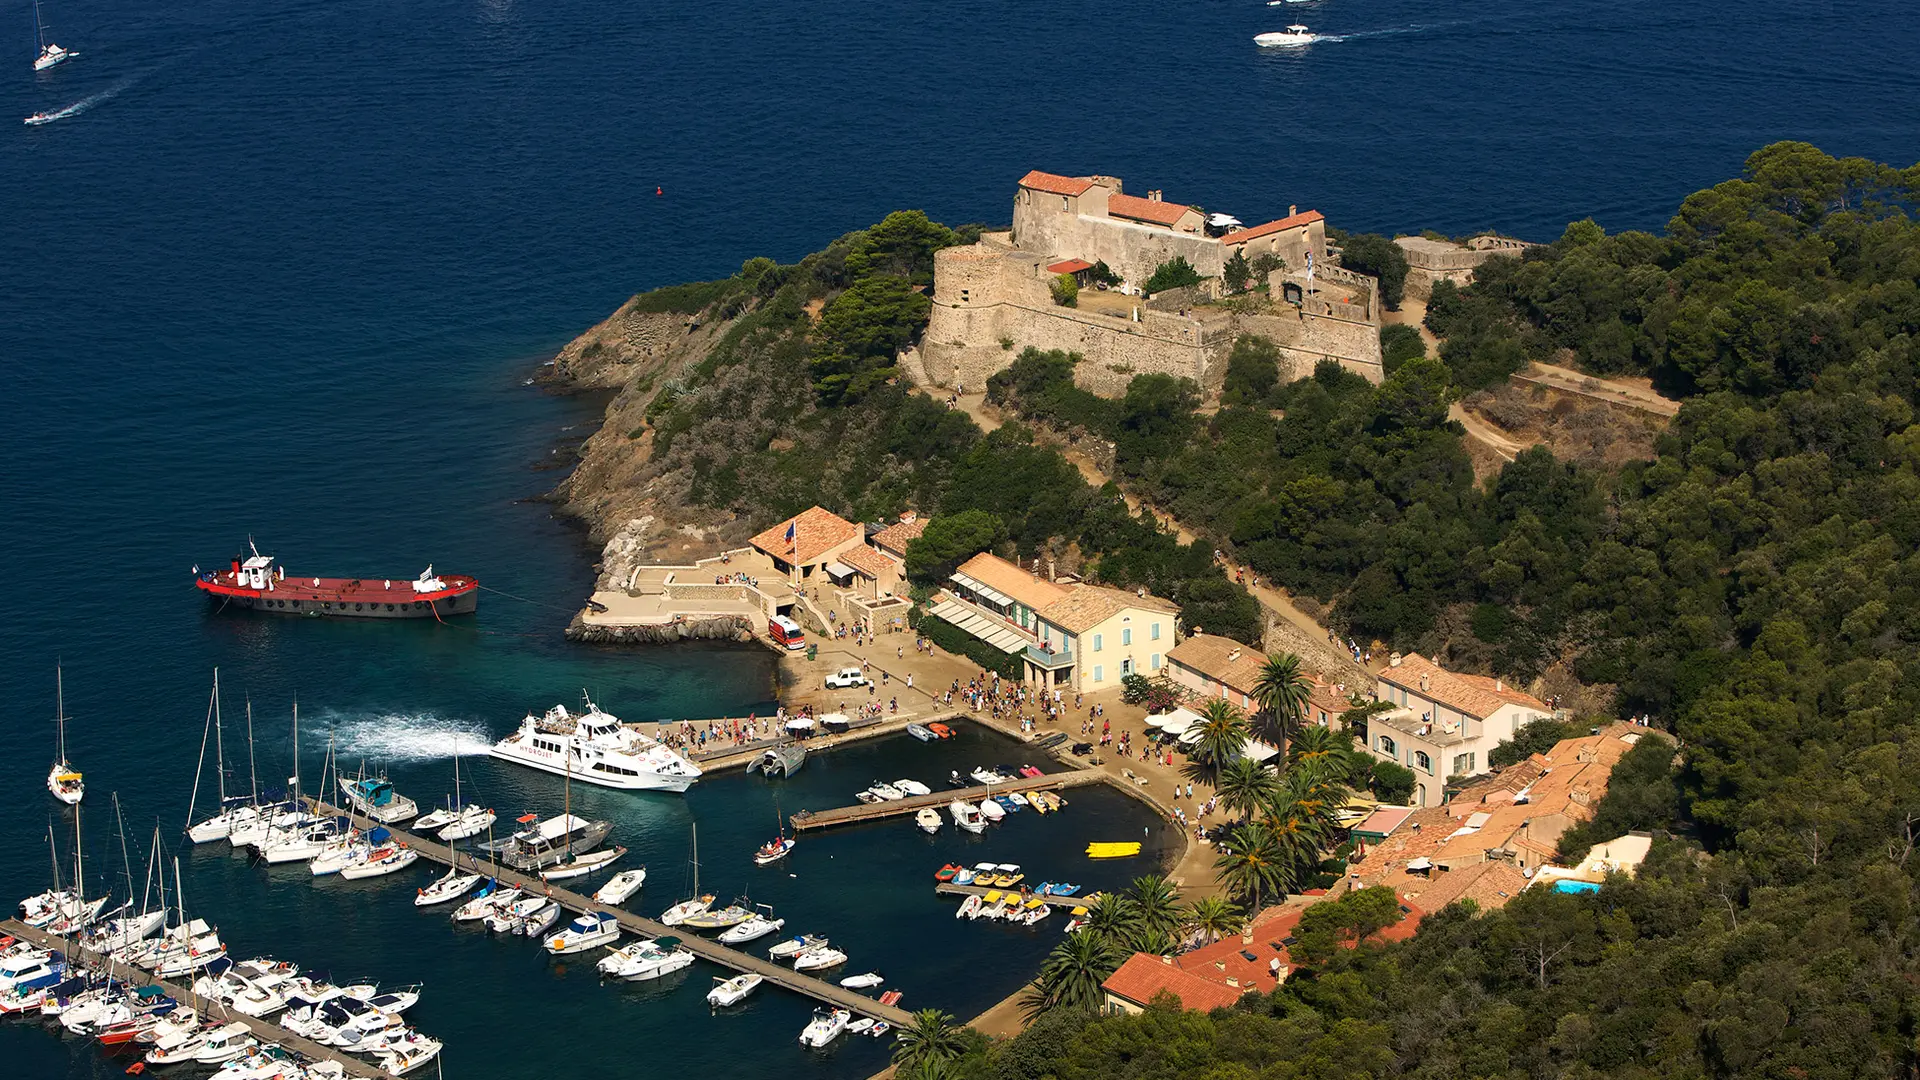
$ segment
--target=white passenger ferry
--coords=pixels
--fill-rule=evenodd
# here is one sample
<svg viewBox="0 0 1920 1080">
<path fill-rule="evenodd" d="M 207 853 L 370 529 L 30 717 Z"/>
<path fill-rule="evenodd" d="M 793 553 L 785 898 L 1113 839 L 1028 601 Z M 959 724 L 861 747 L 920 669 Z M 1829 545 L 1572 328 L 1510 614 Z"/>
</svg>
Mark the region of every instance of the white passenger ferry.
<svg viewBox="0 0 1920 1080">
<path fill-rule="evenodd" d="M 585 713 L 575 716 L 563 705 L 556 705 L 542 716 L 527 715 L 517 731 L 490 748 L 492 756 L 592 784 L 621 789 L 684 792 L 702 776 L 702 770 L 689 759 L 639 731 L 621 725 L 617 718 L 604 712 L 587 699 Z"/>
</svg>

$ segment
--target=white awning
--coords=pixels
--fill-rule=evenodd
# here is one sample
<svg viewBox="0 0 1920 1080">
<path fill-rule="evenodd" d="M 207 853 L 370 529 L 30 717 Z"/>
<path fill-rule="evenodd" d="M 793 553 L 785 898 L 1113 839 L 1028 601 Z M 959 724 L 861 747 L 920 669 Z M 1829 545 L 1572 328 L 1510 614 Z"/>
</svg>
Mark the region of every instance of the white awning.
<svg viewBox="0 0 1920 1080">
<path fill-rule="evenodd" d="M 1164 718 L 1164 722 L 1159 726 L 1166 732 L 1177 735 L 1185 732 L 1203 719 L 1199 714 L 1183 706 L 1176 708 Z"/>
<path fill-rule="evenodd" d="M 986 599 L 998 604 L 1012 606 L 1017 602 L 1012 598 L 963 573 L 956 572 L 951 576 L 951 580 L 967 588 Z"/>
<path fill-rule="evenodd" d="M 1433 865 L 1429 857 L 1421 856 L 1410 860 L 1406 865 L 1405 869 L 1409 871 L 1419 871 L 1430 870 Z"/>
<path fill-rule="evenodd" d="M 1031 643 L 1023 635 L 995 619 L 982 614 L 976 609 L 957 601 L 950 599 L 935 605 L 929 613 L 951 624 L 979 640 L 1009 654 L 1021 651 Z"/>
<path fill-rule="evenodd" d="M 807 730 L 811 729 L 815 726 L 815 722 L 812 718 L 801 717 L 787 720 L 786 727 L 789 730 Z"/>
<path fill-rule="evenodd" d="M 1242 748 L 1242 755 L 1256 762 L 1264 762 L 1278 755 L 1279 751 L 1277 748 L 1260 741 L 1249 738 L 1245 742 Z"/>
<path fill-rule="evenodd" d="M 1180 736 L 1179 742 L 1183 744 L 1194 744 L 1198 742 L 1202 736 L 1202 730 L 1198 728 L 1193 728 L 1188 730 Z"/>
<path fill-rule="evenodd" d="M 839 578 L 848 578 L 855 574 L 854 569 L 842 563 L 836 561 L 828 564 L 824 567 L 825 571 L 829 576 Z"/>
</svg>

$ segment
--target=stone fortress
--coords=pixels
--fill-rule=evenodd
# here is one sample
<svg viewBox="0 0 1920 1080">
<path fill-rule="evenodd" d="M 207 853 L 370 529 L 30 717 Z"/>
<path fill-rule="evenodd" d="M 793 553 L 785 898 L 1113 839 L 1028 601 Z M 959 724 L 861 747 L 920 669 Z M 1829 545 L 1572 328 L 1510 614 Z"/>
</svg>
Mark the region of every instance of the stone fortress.
<svg viewBox="0 0 1920 1080">
<path fill-rule="evenodd" d="M 1219 391 L 1231 345 L 1242 333 L 1264 334 L 1279 346 L 1291 377 L 1305 376 L 1320 360 L 1331 359 L 1377 383 L 1382 378 L 1379 339 L 1381 316 L 1375 279 L 1343 269 L 1327 243 L 1322 213 L 1290 207 L 1287 216 L 1249 228 L 1232 218 L 1168 200 L 1156 189 L 1142 197 L 1125 194 L 1118 177 L 1071 177 L 1032 171 L 1017 182 L 1012 230 L 983 234 L 978 243 L 936 252 L 930 323 L 917 351 L 901 357 L 906 370 L 934 385 L 976 391 L 1028 346 L 1081 353 L 1075 382 L 1099 394 L 1118 395 L 1135 375 L 1156 372 L 1192 378 L 1208 393 Z M 1227 299 L 1221 274 L 1236 254 L 1279 266 L 1266 274 L 1265 289 Z M 1203 279 L 1200 284 L 1143 297 L 1141 288 L 1158 267 L 1177 256 L 1186 259 Z M 1050 287 L 1062 273 L 1073 275 L 1082 286 L 1076 307 L 1057 305 Z M 1099 263 L 1122 281 L 1111 289 L 1097 288 L 1092 274 Z"/>
</svg>

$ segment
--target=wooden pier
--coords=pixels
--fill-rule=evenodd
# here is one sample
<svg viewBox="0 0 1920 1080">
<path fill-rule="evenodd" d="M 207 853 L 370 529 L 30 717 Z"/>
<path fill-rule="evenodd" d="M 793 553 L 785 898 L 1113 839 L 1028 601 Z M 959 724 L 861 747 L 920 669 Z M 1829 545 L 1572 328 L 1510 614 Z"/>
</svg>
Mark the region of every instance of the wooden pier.
<svg viewBox="0 0 1920 1080">
<path fill-rule="evenodd" d="M 391 1079 L 390 1074 L 368 1062 L 298 1036 L 270 1021 L 248 1016 L 228 1008 L 224 1003 L 200 997 L 187 988 L 155 977 L 149 972 L 85 948 L 70 946 L 66 940 L 10 919 L 0 923 L 0 931 L 43 948 L 61 950 L 67 954 L 70 964 L 79 964 L 133 986 L 159 985 L 175 1002 L 194 1008 L 204 1020 L 245 1023 L 263 1043 L 273 1043 L 313 1061 L 336 1061 L 353 1077 Z"/>
<path fill-rule="evenodd" d="M 972 803 L 993 795 L 1046 790 L 1055 790 L 1104 782 L 1105 774 L 1096 768 L 1018 779 L 874 803 L 864 803 L 818 811 L 803 811 L 792 815 L 791 822 L 796 831 L 859 823 L 912 813 L 929 806 L 939 811 L 958 798 Z"/>
<path fill-rule="evenodd" d="M 963 885 L 950 882 L 936 883 L 936 894 L 957 897 L 979 896 L 984 897 L 991 892 L 1007 896 L 1022 896 L 1020 889 L 1026 882 L 1010 887 L 986 887 L 969 884 Z M 1065 896 L 1038 893 L 1029 889 L 1023 899 L 1039 899 L 1053 906 L 1068 908 L 1085 906 L 1093 902 L 1088 896 L 1080 894 Z"/>
<path fill-rule="evenodd" d="M 669 926 L 613 906 L 598 904 L 589 897 L 505 867 L 486 862 L 467 852 L 457 852 L 450 862 L 445 843 L 372 820 L 356 811 L 315 802 L 315 813 L 347 817 L 364 830 L 383 828 L 427 860 L 497 879 L 502 883 L 550 897 L 572 913 L 611 913 L 626 931 L 647 938 L 674 936 L 695 956 L 736 972 L 760 974 L 767 982 L 856 1014 L 884 1021 L 896 1028 L 912 1023 L 910 1011 L 883 1004 L 858 992 L 697 935 L 694 931 Z M 459 905 L 455 901 L 426 911 L 444 913 Z M 780 940 L 771 934 L 761 942 Z"/>
</svg>

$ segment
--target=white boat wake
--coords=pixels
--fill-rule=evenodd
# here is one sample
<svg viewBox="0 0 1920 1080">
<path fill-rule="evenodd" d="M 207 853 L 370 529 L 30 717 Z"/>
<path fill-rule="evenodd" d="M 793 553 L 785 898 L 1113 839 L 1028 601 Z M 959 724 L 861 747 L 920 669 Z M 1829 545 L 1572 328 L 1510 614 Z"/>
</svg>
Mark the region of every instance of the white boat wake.
<svg viewBox="0 0 1920 1080">
<path fill-rule="evenodd" d="M 132 84 L 132 80 L 125 80 L 107 89 L 81 99 L 60 109 L 35 114 L 24 119 L 24 123 L 33 126 L 46 124 L 80 115 L 88 111 L 97 105 L 118 95 Z"/>
<path fill-rule="evenodd" d="M 370 762 L 391 763 L 420 762 L 451 758 L 457 749 L 466 757 L 482 756 L 495 739 L 478 721 L 458 720 L 426 713 L 374 713 L 328 710 L 318 716 L 314 731 L 332 731 L 336 756 L 343 760 L 364 758 Z"/>
<path fill-rule="evenodd" d="M 1407 26 L 1355 32 L 1344 34 L 1315 35 L 1315 43 L 1327 42 L 1334 43 L 1380 37 L 1396 36 L 1419 33 L 1453 26 L 1464 25 L 1467 20 L 1429 24 L 1418 24 Z"/>
</svg>

